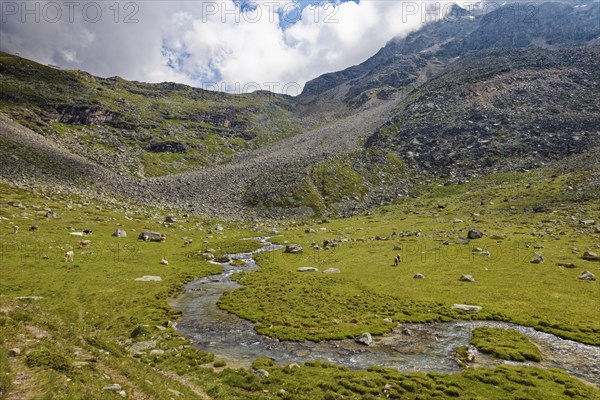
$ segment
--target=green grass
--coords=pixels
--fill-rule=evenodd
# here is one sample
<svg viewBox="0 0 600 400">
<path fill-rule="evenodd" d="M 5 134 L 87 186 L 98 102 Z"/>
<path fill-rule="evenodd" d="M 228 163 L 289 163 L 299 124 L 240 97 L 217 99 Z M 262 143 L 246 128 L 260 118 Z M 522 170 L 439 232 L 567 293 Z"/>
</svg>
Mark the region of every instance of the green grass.
<svg viewBox="0 0 600 400">
<path fill-rule="evenodd" d="M 480 351 L 498 358 L 511 361 L 533 361 L 540 362 L 542 358 L 540 351 L 527 337 L 512 329 L 505 329 L 485 327 L 477 327 L 473 332 L 471 343 Z"/>
<path fill-rule="evenodd" d="M 35 194 L 1 184 L 0 189 L 0 216 L 9 221 L 0 225 L 2 279 L 0 283 L 0 390 L 6 391 L 15 373 L 23 371 L 36 376 L 36 387 L 48 386 L 47 393 L 66 393 L 59 398 L 108 398 L 109 394 L 102 394 L 99 385 L 105 384 L 99 365 L 123 375 L 121 382 L 148 394 L 154 393 L 161 399 L 167 387 L 174 388 L 192 398 L 191 391 L 155 371 L 183 372 L 201 366 L 209 367 L 215 355 L 197 351 L 190 347 L 189 342 L 170 326 L 180 315 L 168 306 L 168 299 L 178 293 L 186 282 L 194 278 L 217 273 L 221 268 L 195 255 L 213 247 L 217 255 L 233 251 L 250 251 L 260 246 L 257 242 L 238 239 L 258 235 L 239 226 L 235 229 L 215 230 L 216 222 L 196 217 L 177 217 L 182 223 L 163 225 L 164 216 L 173 212 L 169 210 L 155 210 L 133 205 L 117 205 L 49 191 Z M 152 356 L 148 353 L 132 358 L 127 349 L 131 344 L 145 340 L 157 341 L 156 348 L 164 351 L 163 355 Z M 165 243 L 147 243 L 136 239 L 141 230 L 155 230 L 168 234 Z M 93 233 L 85 238 L 93 243 L 86 249 L 77 248 L 81 237 L 69 235 L 70 230 L 92 229 Z M 13 346 L 22 347 L 23 353 L 9 371 L 6 352 Z M 134 278 L 152 274 L 163 279 L 159 282 L 137 282 Z M 76 253 L 74 262 L 65 263 L 62 258 L 64 252 L 71 249 Z M 73 361 L 87 361 L 91 356 L 98 361 L 81 368 L 73 367 Z M 116 228 L 126 229 L 129 237 L 117 238 L 110 236 Z M 63 392 L 62 384 L 68 377 L 74 383 L 67 392 Z M 46 208 L 59 213 L 59 218 L 45 218 Z M 40 300 L 16 300 L 21 296 L 41 296 Z M 193 238 L 193 245 L 184 247 L 182 237 Z M 161 257 L 169 259 L 169 266 L 159 265 Z M 38 232 L 29 232 L 28 227 L 38 225 Z M 13 224 L 21 227 L 20 233 L 13 233 Z M 20 202 L 22 207 L 9 206 L 8 202 Z M 154 383 L 155 387 L 144 382 L 146 378 Z M 92 355 L 84 356 L 79 348 Z"/>
<path fill-rule="evenodd" d="M 330 364 L 313 361 L 308 362 L 299 367 L 278 366 L 261 359 L 255 367 L 268 370 L 269 378 L 261 379 L 251 371 L 243 370 L 224 370 L 220 377 L 231 387 L 230 398 L 257 399 L 274 399 L 278 398 L 299 400 L 326 399 L 376 399 L 380 398 L 403 399 L 455 398 L 472 399 L 537 399 L 541 398 L 556 399 L 576 398 L 581 399 L 598 399 L 599 392 L 572 378 L 560 370 L 554 369 L 543 370 L 538 368 L 502 366 L 494 369 L 471 369 L 455 375 L 450 375 L 435 373 L 400 373 L 392 369 L 374 367 L 364 371 L 354 371 Z M 218 395 L 214 398 L 226 398 Z"/>
<path fill-rule="evenodd" d="M 200 398 L 192 391 L 191 382 L 216 399 L 304 399 L 433 398 L 566 398 L 599 399 L 599 392 L 558 370 L 503 366 L 492 369 L 467 370 L 457 375 L 432 374 L 405 374 L 381 368 L 358 371 L 312 361 L 298 368 L 278 366 L 266 358 L 255 361 L 254 367 L 268 370 L 269 378 L 261 378 L 251 370 L 230 368 L 212 354 L 196 351 L 171 325 L 180 315 L 169 307 L 168 299 L 180 292 L 185 281 L 218 272 L 219 267 L 207 262 L 201 254 L 210 248 L 217 257 L 233 252 L 253 251 L 261 244 L 239 239 L 264 235 L 275 226 L 283 235 L 272 240 L 300 243 L 305 249 L 303 254 L 257 253 L 260 270 L 236 277 L 244 286 L 223 296 L 221 306 L 257 323 L 258 332 L 292 340 L 348 338 L 369 330 L 373 334 L 389 332 L 400 320 L 418 322 L 476 318 L 512 321 L 587 343 L 598 343 L 599 329 L 595 311 L 599 282 L 584 283 L 576 280 L 581 268 L 598 273 L 598 264 L 581 260 L 582 251 L 598 243 L 591 227 L 581 227 L 578 219 L 598 219 L 599 200 L 563 192 L 565 183 L 581 184 L 586 178 L 575 174 L 552 178 L 546 173 L 534 172 L 525 175 L 498 176 L 461 186 L 429 191 L 426 196 L 377 210 L 374 214 L 327 222 L 271 221 L 254 225 L 243 223 L 223 224 L 224 230 L 217 229 L 217 222 L 199 216 L 184 217 L 173 210 L 158 210 L 121 202 L 109 203 L 51 191 L 24 191 L 0 184 L 0 226 L 2 278 L 0 282 L 0 391 L 20 390 L 10 383 L 21 373 L 31 378 L 24 398 L 110 399 L 115 396 L 100 389 L 115 380 L 129 394 L 163 399 L 169 388 L 181 392 L 185 398 Z M 465 234 L 471 225 L 483 230 L 485 237 L 468 245 L 442 244 Z M 166 243 L 147 243 L 136 240 L 141 229 L 167 233 Z M 90 249 L 77 249 L 80 238 L 68 234 L 72 230 L 93 229 Z M 341 274 L 299 274 L 296 269 L 303 266 L 337 267 Z M 142 341 L 155 341 L 158 353 L 131 354 L 127 348 Z M 338 239 L 340 246 L 329 250 L 311 251 L 311 242 Z M 450 309 L 455 302 L 482 305 L 481 313 L 468 313 Z M 537 244 L 543 245 L 544 265 L 528 264 Z M 527 209 L 539 203 L 552 207 L 552 213 L 534 214 Z M 20 346 L 24 354 L 9 362 L 6 350 Z M 161 275 L 161 282 L 135 282 L 142 275 Z M 75 262 L 63 263 L 61 254 L 73 247 Z M 473 246 L 491 250 L 490 258 L 470 253 Z M 173 212 L 181 223 L 163 225 L 164 216 Z M 475 283 L 459 282 L 458 277 L 466 272 L 475 275 Z M 579 266 L 573 270 L 556 267 L 556 262 L 573 262 Z M 110 237 L 117 227 L 127 230 L 128 238 Z M 403 255 L 402 264 L 393 268 L 391 260 L 397 252 Z M 47 208 L 59 213 L 58 219 L 45 218 Z M 17 296 L 43 296 L 41 300 L 16 300 Z M 391 239 L 393 232 L 420 232 Z M 424 281 L 411 279 L 417 271 L 426 275 Z M 529 181 L 535 182 L 535 193 L 523 187 Z M 192 246 L 183 247 L 183 237 L 194 239 Z M 161 257 L 169 259 L 169 267 L 158 264 Z M 490 238 L 492 234 L 507 235 L 503 240 Z M 317 233 L 304 233 L 307 227 L 317 228 Z M 37 232 L 28 232 L 30 225 L 40 226 Z M 12 225 L 21 226 L 20 232 L 14 235 Z M 23 202 L 23 207 L 11 206 L 9 202 Z M 463 224 L 453 224 L 454 218 L 462 218 Z M 581 249 L 579 254 L 571 253 L 572 246 Z"/>
<path fill-rule="evenodd" d="M 278 240 L 301 244 L 305 251 L 300 255 L 278 253 L 257 255 L 261 270 L 236 276 L 243 288 L 223 295 L 220 306 L 256 323 L 258 332 L 288 340 L 321 340 L 352 337 L 366 331 L 378 334 L 390 331 L 397 322 L 427 322 L 463 319 L 488 319 L 509 321 L 585 343 L 600 345 L 600 322 L 597 317 L 598 281 L 585 283 L 576 279 L 585 268 L 598 275 L 600 268 L 598 263 L 581 260 L 582 251 L 593 248 L 598 242 L 592 227 L 582 229 L 579 219 L 600 219 L 598 196 L 567 192 L 564 187 L 573 182 L 585 182 L 585 177 L 576 174 L 554 178 L 551 171 L 493 177 L 476 181 L 468 185 L 437 188 L 421 199 L 405 200 L 399 205 L 382 209 L 376 214 L 307 225 L 318 229 L 316 233 L 304 233 L 306 226 L 290 226 Z M 459 236 L 465 237 L 471 227 L 479 228 L 486 236 L 467 245 L 455 244 Z M 322 270 L 331 267 L 341 269 L 341 274 L 303 274 L 296 272 L 297 267 L 315 266 Z M 312 251 L 310 244 L 334 239 L 343 240 L 336 249 Z M 455 302 L 482 306 L 480 313 L 462 312 L 451 308 Z M 542 204 L 548 206 L 550 213 L 533 213 L 530 207 Z M 419 231 L 419 235 L 392 238 L 392 232 Z M 541 250 L 546 261 L 538 266 L 529 262 Z M 472 274 L 476 281 L 470 284 L 458 281 L 461 274 Z M 402 254 L 402 264 L 393 268 L 393 258 L 398 252 Z M 577 264 L 575 270 L 557 267 L 558 262 Z M 489 250 L 490 257 L 471 252 L 476 247 Z M 425 274 L 425 280 L 413 280 L 415 273 Z M 531 189 L 526 188 L 527 182 L 536 182 Z M 386 322 L 383 318 L 391 318 L 395 323 Z M 452 223 L 460 218 L 463 223 Z"/>
</svg>

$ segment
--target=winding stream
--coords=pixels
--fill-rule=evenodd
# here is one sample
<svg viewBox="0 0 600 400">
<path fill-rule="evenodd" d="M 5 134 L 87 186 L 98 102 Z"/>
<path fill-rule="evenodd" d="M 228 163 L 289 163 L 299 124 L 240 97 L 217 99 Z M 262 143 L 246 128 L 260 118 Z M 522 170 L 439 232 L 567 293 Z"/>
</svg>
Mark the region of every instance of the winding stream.
<svg viewBox="0 0 600 400">
<path fill-rule="evenodd" d="M 316 360 L 325 361 L 357 369 L 363 369 L 373 366 L 391 367 L 403 372 L 432 371 L 450 373 L 462 371 L 451 355 L 456 348 L 469 343 L 472 330 L 479 326 L 511 328 L 523 333 L 540 348 L 544 360 L 540 363 L 517 363 L 547 367 L 557 367 L 600 388 L 600 347 L 567 340 L 523 326 L 508 323 L 491 321 L 461 321 L 445 323 L 419 324 L 401 324 L 392 333 L 374 337 L 371 346 L 360 345 L 351 340 L 337 340 L 318 343 L 310 342 L 303 343 L 282 341 L 257 334 L 252 323 L 218 308 L 217 301 L 224 292 L 237 288 L 239 284 L 231 280 L 232 274 L 259 269 L 253 257 L 255 252 L 279 250 L 284 247 L 267 242 L 269 238 L 251 238 L 263 242 L 262 248 L 252 253 L 229 254 L 229 258 L 245 260 L 246 264 L 237 268 L 227 263 L 217 263 L 223 267 L 223 273 L 195 280 L 185 286 L 185 292 L 170 303 L 173 308 L 182 311 L 183 315 L 177 329 L 190 339 L 197 349 L 212 353 L 225 360 L 230 367 L 249 367 L 254 359 L 261 357 L 271 357 L 280 365 Z M 476 365 L 490 367 L 503 362 L 479 353 L 476 357 Z"/>
</svg>

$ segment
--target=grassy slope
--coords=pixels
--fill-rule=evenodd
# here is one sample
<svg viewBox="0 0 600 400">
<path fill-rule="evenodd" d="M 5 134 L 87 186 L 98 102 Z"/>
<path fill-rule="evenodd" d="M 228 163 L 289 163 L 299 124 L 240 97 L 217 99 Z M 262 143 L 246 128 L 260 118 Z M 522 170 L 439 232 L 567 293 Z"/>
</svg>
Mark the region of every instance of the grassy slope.
<svg viewBox="0 0 600 400">
<path fill-rule="evenodd" d="M 583 227 L 579 220 L 592 219 L 600 222 L 600 204 L 592 189 L 584 189 L 587 173 L 566 175 L 553 179 L 551 171 L 536 171 L 526 174 L 509 174 L 493 176 L 462 186 L 434 187 L 419 200 L 405 200 L 401 205 L 385 208 L 375 215 L 356 217 L 313 226 L 318 233 L 305 233 L 306 226 L 291 227 L 278 240 L 301 244 L 305 250 L 302 255 L 264 254 L 260 256 L 261 270 L 238 276 L 243 288 L 225 295 L 220 302 L 225 309 L 257 322 L 258 332 L 292 340 L 317 340 L 355 336 L 367 330 L 376 333 L 389 332 L 398 321 L 421 322 L 476 318 L 511 321 L 582 342 L 600 345 L 600 322 L 597 317 L 599 282 L 583 282 L 576 279 L 585 269 L 600 274 L 600 264 L 580 258 L 585 250 L 597 251 L 598 237 L 593 226 Z M 455 244 L 458 236 L 466 237 L 470 227 L 479 228 L 486 236 L 467 245 Z M 296 269 L 304 266 L 316 266 L 322 270 L 332 267 L 341 269 L 341 274 L 299 274 Z M 310 244 L 334 239 L 348 240 L 335 249 L 313 251 Z M 477 304 L 484 308 L 476 314 L 450 309 L 453 303 Z M 418 231 L 421 235 L 391 239 L 392 232 Z M 543 252 L 545 264 L 530 264 L 537 251 Z M 533 213 L 531 207 L 544 204 L 552 211 L 544 213 Z M 458 281 L 462 273 L 475 276 L 475 283 Z M 394 269 L 392 262 L 397 253 L 402 254 L 402 263 Z M 477 247 L 490 251 L 487 257 L 471 251 Z M 575 263 L 576 269 L 560 268 L 557 263 Z M 425 274 L 425 280 L 413 280 L 415 273 Z M 493 239 L 491 235 L 499 235 L 506 239 Z M 383 318 L 392 318 L 394 323 L 385 322 Z M 374 240 L 377 235 L 388 240 Z M 567 185 L 577 188 L 569 192 Z"/>
<path fill-rule="evenodd" d="M 126 172 L 148 176 L 157 176 L 186 171 L 196 166 L 207 165 L 228 160 L 233 153 L 246 149 L 256 148 L 299 133 L 298 123 L 292 113 L 290 101 L 286 97 L 263 93 L 231 95 L 206 91 L 172 83 L 150 84 L 126 81 L 120 78 L 99 79 L 81 71 L 63 71 L 0 52 L 0 110 L 18 122 L 39 133 L 51 136 L 74 152 L 88 155 L 101 163 L 111 159 L 113 164 L 124 164 L 123 160 L 115 156 L 125 148 L 135 161 L 125 161 Z M 149 144 L 172 142 L 184 144 L 187 148 L 184 154 L 146 151 Z M 111 116 L 108 120 L 60 120 L 64 116 L 73 116 L 74 110 L 80 114 L 88 112 Z"/>
</svg>

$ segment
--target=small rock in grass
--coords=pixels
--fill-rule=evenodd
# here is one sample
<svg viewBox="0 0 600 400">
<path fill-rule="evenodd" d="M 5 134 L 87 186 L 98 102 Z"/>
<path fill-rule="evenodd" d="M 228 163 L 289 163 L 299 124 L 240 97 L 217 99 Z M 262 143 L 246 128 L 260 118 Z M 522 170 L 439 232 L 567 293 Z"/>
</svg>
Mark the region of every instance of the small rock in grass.
<svg viewBox="0 0 600 400">
<path fill-rule="evenodd" d="M 576 268 L 576 265 L 572 263 L 558 263 L 557 266 L 566 268 L 571 269 Z"/>
<path fill-rule="evenodd" d="M 261 379 L 265 379 L 269 377 L 269 372 L 263 369 L 259 369 L 254 372 L 258 375 L 258 377 Z"/>
<path fill-rule="evenodd" d="M 422 280 L 420 279 L 425 279 L 425 276 L 423 274 L 419 273 L 415 274 L 413 277 L 413 279 L 417 279 Z"/>
<path fill-rule="evenodd" d="M 101 391 L 118 392 L 122 390 L 122 387 L 118 384 L 109 384 L 111 385 L 104 386 Z"/>
<path fill-rule="evenodd" d="M 8 351 L 9 357 L 16 357 L 20 356 L 21 352 L 21 349 L 19 348 L 13 348 Z"/>
<path fill-rule="evenodd" d="M 470 239 L 479 239 L 483 237 L 483 236 L 482 232 L 477 229 L 470 229 L 467 236 Z"/>
<path fill-rule="evenodd" d="M 591 272 L 586 270 L 578 278 L 579 280 L 588 281 L 595 281 L 596 279 L 595 275 Z"/>
<path fill-rule="evenodd" d="M 340 273 L 341 271 L 337 268 L 329 268 L 325 270 L 324 269 L 323 273 L 328 274 L 336 273 Z"/>
<path fill-rule="evenodd" d="M 302 253 L 303 250 L 301 246 L 296 244 L 292 245 L 286 245 L 285 249 L 285 253 L 294 254 L 298 254 Z"/>
<path fill-rule="evenodd" d="M 535 257 L 530 260 L 530 263 L 535 264 L 540 264 L 544 262 L 544 261 L 543 257 L 541 253 L 537 253 Z"/>
<path fill-rule="evenodd" d="M 588 261 L 600 261 L 600 256 L 596 253 L 588 251 L 586 251 L 583 255 L 583 257 L 582 258 Z"/>
<path fill-rule="evenodd" d="M 318 268 L 312 267 L 301 267 L 296 270 L 299 272 L 317 272 L 319 271 Z"/>
<path fill-rule="evenodd" d="M 453 304 L 451 308 L 453 309 L 457 309 L 465 311 L 473 311 L 477 312 L 481 311 L 482 307 L 481 306 L 462 304 Z"/>
<path fill-rule="evenodd" d="M 135 281 L 144 282 L 149 282 L 162 281 L 162 278 L 159 276 L 141 276 L 143 277 L 136 278 Z"/>
<path fill-rule="evenodd" d="M 466 282 L 475 282 L 475 280 L 473 276 L 471 275 L 460 275 L 462 276 L 458 279 L 461 281 Z"/>
</svg>

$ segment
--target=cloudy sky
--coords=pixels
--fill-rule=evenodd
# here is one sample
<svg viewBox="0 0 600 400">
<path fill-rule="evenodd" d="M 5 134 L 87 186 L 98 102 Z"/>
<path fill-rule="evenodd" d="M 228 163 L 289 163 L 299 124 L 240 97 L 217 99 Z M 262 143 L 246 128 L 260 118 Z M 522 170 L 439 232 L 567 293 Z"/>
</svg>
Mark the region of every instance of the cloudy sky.
<svg viewBox="0 0 600 400">
<path fill-rule="evenodd" d="M 251 91 L 258 88 L 295 95 L 308 80 L 327 72 L 340 70 L 364 61 L 395 36 L 402 36 L 418 28 L 428 19 L 435 18 L 435 13 L 443 13 L 448 2 L 413 2 L 397 0 L 376 0 L 319 2 L 312 0 L 264 0 L 252 2 L 248 0 L 138 1 L 14 1 L 0 0 L 0 49 L 46 64 L 51 64 L 70 69 L 80 69 L 105 77 L 117 75 L 130 80 L 153 82 L 173 81 L 214 90 L 235 91 Z"/>
</svg>

